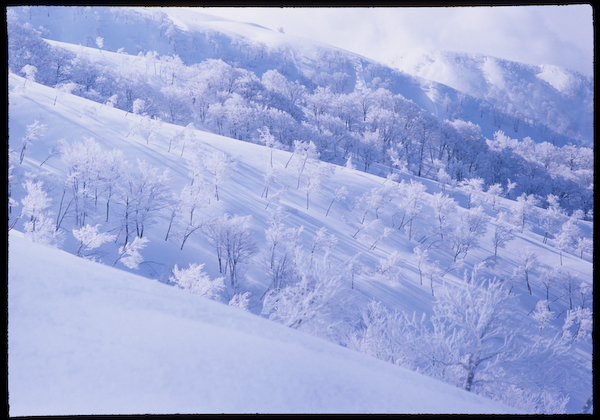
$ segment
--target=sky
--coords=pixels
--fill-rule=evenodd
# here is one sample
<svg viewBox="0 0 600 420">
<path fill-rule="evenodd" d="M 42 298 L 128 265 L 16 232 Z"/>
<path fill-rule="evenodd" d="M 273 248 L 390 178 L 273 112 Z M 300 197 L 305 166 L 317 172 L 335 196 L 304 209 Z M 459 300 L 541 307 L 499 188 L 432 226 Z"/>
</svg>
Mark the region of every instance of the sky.
<svg viewBox="0 0 600 420">
<path fill-rule="evenodd" d="M 550 64 L 569 68 L 588 75 L 593 75 L 593 11 L 590 4 L 577 5 L 553 6 L 464 7 L 370 8 L 219 8 L 213 7 L 203 9 L 207 13 L 239 21 L 255 23 L 275 30 L 282 26 L 285 33 L 319 41 L 354 52 L 387 64 L 392 64 L 395 58 L 416 50 L 435 50 L 479 53 L 505 59 L 531 64 Z"/>
</svg>

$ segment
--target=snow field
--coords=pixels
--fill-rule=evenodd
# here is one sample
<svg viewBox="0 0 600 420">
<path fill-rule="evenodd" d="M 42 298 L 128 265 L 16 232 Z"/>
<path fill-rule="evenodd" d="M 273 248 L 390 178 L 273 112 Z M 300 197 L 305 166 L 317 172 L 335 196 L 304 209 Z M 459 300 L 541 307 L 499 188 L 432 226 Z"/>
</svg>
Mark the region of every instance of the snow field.
<svg viewBox="0 0 600 420">
<path fill-rule="evenodd" d="M 432 379 L 273 323 L 250 314 L 126 272 L 80 259 L 61 251 L 30 242 L 18 232 L 11 230 L 9 269 L 9 403 L 11 416 L 37 415 L 219 413 L 510 413 L 515 410 Z M 36 264 L 30 264 L 31 255 L 36 255 Z"/>
</svg>

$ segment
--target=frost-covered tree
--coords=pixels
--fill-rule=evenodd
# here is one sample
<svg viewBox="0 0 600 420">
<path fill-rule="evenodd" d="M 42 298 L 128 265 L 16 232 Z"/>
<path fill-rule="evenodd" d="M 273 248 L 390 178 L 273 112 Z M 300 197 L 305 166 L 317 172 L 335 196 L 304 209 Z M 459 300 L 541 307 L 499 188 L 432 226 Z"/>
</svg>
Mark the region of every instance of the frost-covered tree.
<svg viewBox="0 0 600 420">
<path fill-rule="evenodd" d="M 498 201 L 498 197 L 501 197 L 503 193 L 503 189 L 501 184 L 497 183 L 496 184 L 490 185 L 485 193 L 487 202 L 491 203 L 492 205 L 492 210 L 496 211 L 497 201 Z"/>
<path fill-rule="evenodd" d="M 533 194 L 528 195 L 524 193 L 521 196 L 517 197 L 516 203 L 511 209 L 511 213 L 514 225 L 519 228 L 520 232 L 523 233 L 529 227 L 528 223 L 530 219 L 536 212 L 535 206 L 540 202 Z"/>
<path fill-rule="evenodd" d="M 278 209 L 272 216 L 268 227 L 265 231 L 265 236 L 267 247 L 267 252 L 264 258 L 263 266 L 271 281 L 268 291 L 272 289 L 277 290 L 283 287 L 288 283 L 293 283 L 297 277 L 296 256 L 300 246 L 300 241 L 299 236 L 303 231 L 303 227 L 294 228 L 292 227 L 286 228 L 282 220 Z"/>
<path fill-rule="evenodd" d="M 380 302 L 373 300 L 363 309 L 361 316 L 361 330 L 359 334 L 355 332 L 351 337 L 349 341 L 348 347 L 387 362 L 395 364 L 406 365 L 403 355 L 401 341 L 399 334 L 399 314 L 396 312 L 391 312 Z"/>
<path fill-rule="evenodd" d="M 320 162 L 309 169 L 307 182 L 304 188 L 306 192 L 306 201 L 307 211 L 309 208 L 309 198 L 310 194 L 315 192 L 319 190 L 321 186 L 334 172 L 333 167 L 329 164 L 324 162 Z"/>
<path fill-rule="evenodd" d="M 221 298 L 221 295 L 225 288 L 224 279 L 223 277 L 219 277 L 212 280 L 210 278 L 203 270 L 204 264 L 191 263 L 187 269 L 179 269 L 176 263 L 169 278 L 169 281 L 174 282 L 178 288 L 186 290 L 191 293 L 200 295 L 209 299 L 217 300 Z"/>
<path fill-rule="evenodd" d="M 567 252 L 576 249 L 577 243 L 580 236 L 580 230 L 575 219 L 571 218 L 564 223 L 563 223 L 558 233 L 555 237 L 555 241 L 556 245 L 560 252 L 560 264 L 562 265 L 563 261 L 562 256 L 563 252 Z"/>
<path fill-rule="evenodd" d="M 25 78 L 23 86 L 25 86 L 26 81 L 36 82 L 35 81 L 35 77 L 37 72 L 37 68 L 34 66 L 27 64 L 21 69 L 21 73 L 25 75 Z"/>
<path fill-rule="evenodd" d="M 543 243 L 547 243 L 548 235 L 554 235 L 559 228 L 561 219 L 565 216 L 560 206 L 559 199 L 556 195 L 549 194 L 546 200 L 548 204 L 548 208 L 544 211 L 540 211 L 540 224 L 544 231 L 544 236 Z"/>
<path fill-rule="evenodd" d="M 270 131 L 268 127 L 264 127 L 264 129 L 258 129 L 260 134 L 259 139 L 260 143 L 265 145 L 270 151 L 270 167 L 273 168 L 273 149 L 279 149 L 284 148 L 282 144 L 278 142 Z"/>
<path fill-rule="evenodd" d="M 99 224 L 92 226 L 88 224 L 80 229 L 73 229 L 72 231 L 74 236 L 79 242 L 75 255 L 83 258 L 85 251 L 92 250 L 98 248 L 105 243 L 116 239 L 116 236 L 105 232 L 103 233 L 98 232 Z"/>
<path fill-rule="evenodd" d="M 297 181 L 297 190 L 300 186 L 300 180 L 303 173 L 306 167 L 309 162 L 311 163 L 319 158 L 319 154 L 317 151 L 316 145 L 311 140 L 310 142 L 294 141 L 294 152 L 288 161 L 288 165 L 290 161 L 295 155 L 297 157 L 295 166 L 298 174 Z M 287 169 L 287 163 L 286 166 Z"/>
<path fill-rule="evenodd" d="M 530 296 L 532 293 L 530 282 L 531 273 L 538 268 L 539 262 L 536 255 L 530 247 L 527 247 L 520 253 L 519 258 L 519 265 L 516 270 L 516 276 L 521 275 L 524 277 Z"/>
<path fill-rule="evenodd" d="M 432 206 L 436 218 L 439 231 L 440 239 L 444 240 L 444 233 L 448 230 L 450 223 L 449 217 L 454 211 L 457 206 L 457 204 L 455 200 L 444 193 L 440 192 L 432 195 Z"/>
<path fill-rule="evenodd" d="M 102 167 L 100 179 L 102 184 L 106 201 L 106 222 L 110 221 L 109 220 L 110 206 L 112 198 L 118 190 L 120 183 L 126 172 L 126 164 L 121 150 L 114 149 L 116 150 L 106 151 L 102 157 Z"/>
<path fill-rule="evenodd" d="M 422 212 L 424 195 L 426 190 L 425 185 L 417 181 L 411 179 L 409 183 L 403 185 L 404 196 L 398 207 L 402 215 L 402 217 L 399 228 L 405 227 L 410 241 L 412 240 L 413 228 L 413 222 L 423 216 Z"/>
<path fill-rule="evenodd" d="M 19 163 L 22 164 L 25 154 L 27 147 L 33 142 L 40 139 L 46 133 L 47 127 L 46 125 L 40 123 L 40 122 L 36 120 L 31 124 L 27 125 L 25 135 L 22 140 L 22 147 L 21 147 Z"/>
<path fill-rule="evenodd" d="M 470 178 L 462 181 L 459 184 L 460 187 L 463 187 L 467 195 L 467 209 L 470 209 L 473 204 L 478 204 L 481 200 L 483 193 L 484 180 L 480 178 Z"/>
<path fill-rule="evenodd" d="M 252 216 L 236 216 L 230 217 L 227 213 L 221 217 L 212 219 L 203 224 L 203 231 L 211 245 L 215 248 L 219 265 L 220 273 L 224 274 L 229 276 L 230 285 L 236 289 L 239 289 L 239 266 L 248 263 L 253 256 L 257 251 L 257 247 L 249 228 Z"/>
<path fill-rule="evenodd" d="M 334 202 L 344 200 L 348 193 L 347 187 L 343 186 L 334 191 L 334 192 L 331 196 L 331 201 L 326 212 L 326 218 Z"/>
<path fill-rule="evenodd" d="M 576 249 L 579 254 L 580 258 L 583 259 L 585 254 L 593 255 L 593 251 L 594 247 L 592 238 L 585 237 L 581 237 L 577 239 Z"/>
<path fill-rule="evenodd" d="M 535 320 L 538 325 L 540 330 L 541 330 L 548 326 L 550 321 L 555 318 L 554 314 L 549 308 L 549 300 L 539 300 L 531 314 L 532 318 Z"/>
<path fill-rule="evenodd" d="M 135 232 L 137 237 L 143 237 L 145 227 L 154 223 L 158 212 L 168 206 L 172 196 L 169 186 L 169 170 L 165 169 L 161 174 L 159 168 L 153 167 L 144 161 L 138 160 L 137 173 L 130 170 L 126 173 L 116 195 L 120 208 L 122 227 L 125 231 L 125 243 L 127 244 L 131 235 Z"/>
<path fill-rule="evenodd" d="M 378 131 L 372 132 L 366 131 L 361 134 L 357 134 L 358 156 L 362 161 L 364 165 L 364 172 L 368 171 L 372 163 L 379 160 L 383 151 L 383 142 Z"/>
<path fill-rule="evenodd" d="M 278 290 L 273 289 L 265 296 L 261 315 L 295 329 L 299 329 L 312 334 L 331 339 L 331 329 L 348 311 L 349 302 L 347 290 L 337 267 L 331 268 L 327 258 L 316 261 L 316 264 L 310 264 L 305 257 L 301 257 L 298 266 L 299 281 Z"/>
<path fill-rule="evenodd" d="M 315 254 L 318 254 L 318 251 L 324 251 L 325 254 L 330 254 L 333 249 L 338 242 L 337 237 L 333 234 L 327 234 L 327 230 L 324 226 L 317 231 L 312 243 L 310 253 L 310 259 L 312 264 Z"/>
<path fill-rule="evenodd" d="M 362 207 L 363 213 L 361 219 L 361 225 L 364 224 L 367 215 L 371 212 L 375 214 L 376 219 L 379 219 L 379 210 L 386 202 L 384 194 L 384 189 L 380 188 L 372 188 L 366 192 L 356 200 L 354 207 Z"/>
<path fill-rule="evenodd" d="M 244 310 L 249 312 L 250 296 L 250 292 L 245 292 L 243 293 L 237 293 L 229 300 L 228 305 L 234 307 Z"/>
<path fill-rule="evenodd" d="M 65 94 L 69 94 L 79 89 L 79 85 L 77 83 L 69 82 L 63 82 L 65 83 L 60 83 L 54 86 L 55 96 L 53 105 L 56 105 L 57 99 Z"/>
<path fill-rule="evenodd" d="M 497 255 L 498 248 L 504 248 L 507 242 L 511 241 L 514 237 L 514 232 L 513 228 L 505 224 L 500 222 L 495 226 L 494 233 L 492 237 L 492 244 L 494 248 L 494 256 L 498 256 Z"/>
<path fill-rule="evenodd" d="M 502 362 L 508 362 L 518 357 L 520 350 L 516 342 L 517 332 L 511 327 L 510 316 L 514 304 L 513 299 L 500 281 L 488 281 L 486 285 L 475 282 L 463 282 L 457 287 L 444 287 L 440 289 L 434 309 L 435 317 L 438 321 L 445 324 L 444 339 L 452 351 L 446 364 L 452 364 L 460 368 L 461 372 L 458 380 L 464 390 L 471 391 L 481 382 L 494 379 L 494 373 Z"/>
<path fill-rule="evenodd" d="M 487 231 L 486 224 L 488 218 L 485 213 L 482 207 L 478 206 L 461 213 L 459 222 L 451 236 L 452 248 L 454 252 L 454 263 L 461 254 L 465 258 L 466 258 L 468 251 L 474 247 L 477 246 L 479 238 Z"/>
<path fill-rule="evenodd" d="M 42 181 L 38 181 L 26 180 L 23 186 L 27 195 L 21 200 L 22 209 L 20 214 L 27 219 L 24 224 L 24 235 L 31 240 L 38 243 L 55 246 L 59 244 L 61 238 L 58 231 L 54 230 L 54 225 L 49 216 L 48 209 L 52 200 L 44 190 Z"/>
<path fill-rule="evenodd" d="M 202 223 L 198 216 L 197 211 L 205 206 L 209 200 L 209 191 L 206 184 L 200 179 L 194 179 L 194 183 L 185 185 L 180 194 L 178 202 L 173 208 L 172 215 L 176 215 L 177 211 L 181 211 L 184 223 L 186 227 L 182 234 L 182 243 L 180 249 L 182 249 L 185 243 L 191 234 L 202 228 Z"/>
<path fill-rule="evenodd" d="M 118 252 L 118 257 L 112 266 L 114 267 L 118 262 L 122 263 L 127 267 L 131 269 L 138 269 L 140 264 L 144 261 L 140 251 L 145 248 L 148 242 L 148 238 L 135 237 L 133 241 L 128 242 L 123 246 L 119 247 Z"/>
<path fill-rule="evenodd" d="M 234 167 L 237 162 L 235 158 L 227 156 L 227 155 L 221 152 L 215 152 L 206 160 L 206 167 L 213 176 L 213 182 L 216 200 L 219 201 L 219 186 L 229 178 L 231 169 Z"/>
<path fill-rule="evenodd" d="M 386 257 L 388 258 L 380 259 L 378 264 L 377 273 L 385 276 L 390 282 L 395 283 L 400 282 L 402 275 L 402 268 L 404 264 L 401 254 L 397 251 L 394 251 Z"/>
<path fill-rule="evenodd" d="M 417 245 L 413 250 L 413 260 L 417 267 L 419 273 L 420 283 L 422 286 L 423 282 L 423 276 L 425 267 L 428 260 L 429 255 L 428 250 L 423 248 Z"/>
<path fill-rule="evenodd" d="M 121 161 L 117 154 L 110 155 L 92 138 L 84 138 L 84 142 L 76 142 L 69 144 L 63 141 L 60 145 L 61 159 L 67 168 L 67 174 L 59 207 L 57 229 L 59 228 L 67 212 L 71 212 L 75 219 L 75 225 L 79 228 L 84 226 L 89 215 L 92 214 L 106 185 L 103 181 L 104 176 L 112 179 L 111 185 L 121 176 L 114 171 L 120 171 L 119 165 Z M 70 198 L 68 202 L 64 203 L 68 191 Z M 117 165 L 110 168 L 111 163 Z M 109 190 L 112 194 L 112 185 Z"/>
</svg>

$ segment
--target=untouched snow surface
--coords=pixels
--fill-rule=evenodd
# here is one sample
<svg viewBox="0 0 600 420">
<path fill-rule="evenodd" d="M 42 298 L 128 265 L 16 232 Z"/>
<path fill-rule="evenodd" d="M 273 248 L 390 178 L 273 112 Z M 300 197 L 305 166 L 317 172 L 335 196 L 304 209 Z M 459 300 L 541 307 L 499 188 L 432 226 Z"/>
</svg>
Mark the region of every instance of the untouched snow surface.
<svg viewBox="0 0 600 420">
<path fill-rule="evenodd" d="M 515 410 L 435 380 L 290 329 L 240 310 L 122 271 L 75 257 L 65 252 L 30 242 L 18 232 L 11 230 L 9 254 L 9 403 L 11 416 L 40 415 L 153 413 L 375 413 L 508 413 Z M 36 256 L 36 264 L 31 263 L 32 254 Z"/>
</svg>

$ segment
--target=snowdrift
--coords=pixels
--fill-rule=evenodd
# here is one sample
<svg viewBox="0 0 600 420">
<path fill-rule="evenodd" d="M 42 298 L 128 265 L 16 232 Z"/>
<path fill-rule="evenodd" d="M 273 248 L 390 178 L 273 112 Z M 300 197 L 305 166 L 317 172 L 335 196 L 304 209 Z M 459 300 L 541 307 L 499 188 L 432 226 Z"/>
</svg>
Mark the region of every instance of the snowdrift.
<svg viewBox="0 0 600 420">
<path fill-rule="evenodd" d="M 243 311 L 122 271 L 75 257 L 62 251 L 30 242 L 17 232 L 11 230 L 9 254 L 9 403 L 11 416 L 40 415 L 164 413 L 510 413 L 510 408 L 410 371 L 391 365 L 268 321 Z M 36 256 L 36 264 L 31 263 L 32 254 Z"/>
</svg>

